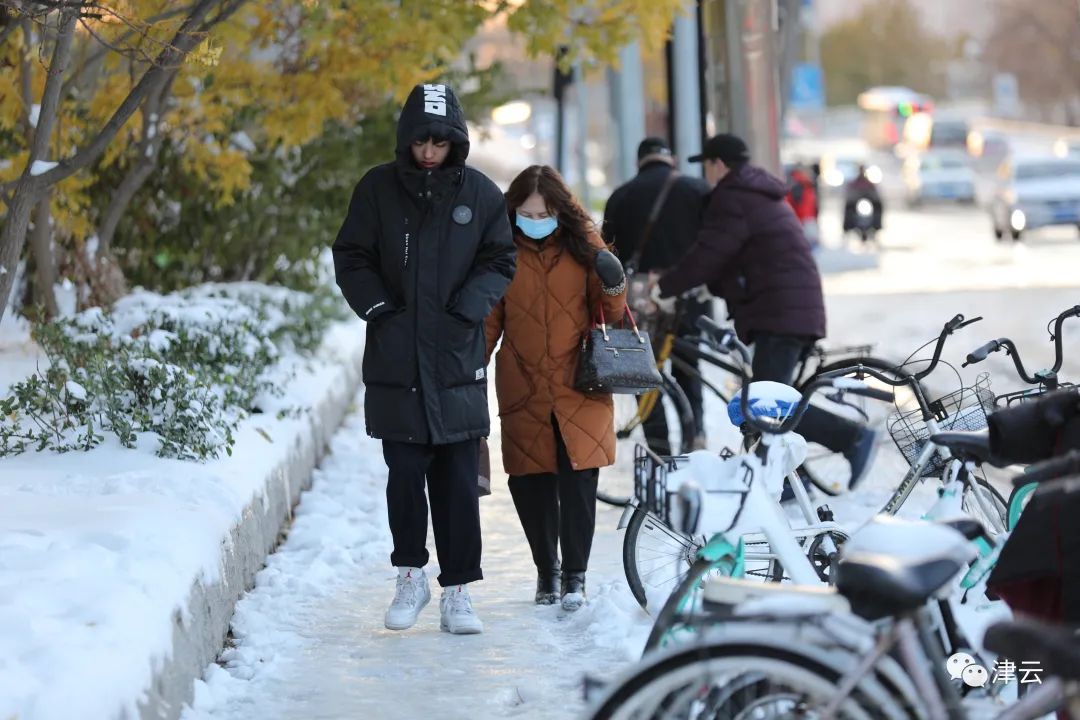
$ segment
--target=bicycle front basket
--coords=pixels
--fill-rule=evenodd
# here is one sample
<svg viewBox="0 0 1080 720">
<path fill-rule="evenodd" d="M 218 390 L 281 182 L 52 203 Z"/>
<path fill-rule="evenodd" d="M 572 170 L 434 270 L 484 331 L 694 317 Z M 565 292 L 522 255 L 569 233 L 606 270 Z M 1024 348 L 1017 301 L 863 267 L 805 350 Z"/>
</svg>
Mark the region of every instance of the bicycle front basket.
<svg viewBox="0 0 1080 720">
<path fill-rule="evenodd" d="M 660 456 L 641 444 L 637 444 L 635 448 L 634 465 L 634 493 L 639 506 L 667 523 L 669 519 L 669 494 L 667 488 L 667 474 L 679 468 L 679 463 L 687 461 L 685 456 Z"/>
<path fill-rule="evenodd" d="M 987 428 L 987 414 L 995 410 L 995 397 L 990 388 L 990 377 L 988 373 L 981 373 L 972 387 L 963 387 L 938 399 L 928 405 L 935 414 L 941 431 L 973 431 Z M 910 466 L 915 466 L 931 433 L 924 420 L 921 408 L 894 414 L 888 420 L 889 432 L 898 449 Z M 921 473 L 923 478 L 941 476 L 945 464 L 939 456 L 934 456 Z"/>
</svg>

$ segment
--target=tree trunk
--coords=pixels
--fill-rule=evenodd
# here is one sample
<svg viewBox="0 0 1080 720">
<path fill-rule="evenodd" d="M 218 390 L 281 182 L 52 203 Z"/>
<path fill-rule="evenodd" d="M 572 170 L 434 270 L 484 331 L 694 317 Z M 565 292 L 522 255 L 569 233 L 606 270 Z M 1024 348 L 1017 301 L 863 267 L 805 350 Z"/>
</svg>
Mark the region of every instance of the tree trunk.
<svg viewBox="0 0 1080 720">
<path fill-rule="evenodd" d="M 61 11 L 56 46 L 48 67 L 48 73 L 42 101 L 39 123 L 26 169 L 17 181 L 0 186 L 0 194 L 12 191 L 7 218 L 0 239 L 0 319 L 5 313 L 13 281 L 13 272 L 26 240 L 26 233 L 33 206 L 45 190 L 96 161 L 105 151 L 115 136 L 146 97 L 165 82 L 210 28 L 231 16 L 246 0 L 198 0 L 174 36 L 172 43 L 165 46 L 154 62 L 98 133 L 72 157 L 60 160 L 58 166 L 36 176 L 30 176 L 30 170 L 34 161 L 42 158 L 57 117 L 58 106 L 64 83 L 63 78 L 70 54 L 75 25 L 81 6 L 67 6 Z M 213 19 L 204 23 L 204 19 L 215 6 L 219 10 Z"/>
<path fill-rule="evenodd" d="M 34 163 L 46 155 L 50 137 L 58 115 L 59 100 L 63 77 L 70 55 L 79 8 L 65 10 L 60 14 L 55 46 L 48 68 L 48 75 L 43 93 L 37 128 L 34 132 L 26 167 L 16 184 L 0 238 L 0 320 L 5 314 L 14 279 L 14 272 L 25 244 L 31 215 L 36 204 L 47 196 L 46 187 L 39 185 L 38 179 L 31 173 Z"/>
<path fill-rule="evenodd" d="M 31 248 L 35 270 L 33 281 L 33 303 L 45 314 L 37 320 L 51 320 L 59 314 L 55 291 L 57 280 L 56 263 L 52 247 L 50 197 L 47 192 L 37 204 L 34 217 L 34 227 L 31 236 Z"/>
<path fill-rule="evenodd" d="M 19 260 L 29 225 L 30 218 L 37 201 L 37 197 L 28 192 L 17 188 L 9 206 L 0 235 L 0 304 L 0 320 L 5 312 L 12 291 Z"/>
</svg>

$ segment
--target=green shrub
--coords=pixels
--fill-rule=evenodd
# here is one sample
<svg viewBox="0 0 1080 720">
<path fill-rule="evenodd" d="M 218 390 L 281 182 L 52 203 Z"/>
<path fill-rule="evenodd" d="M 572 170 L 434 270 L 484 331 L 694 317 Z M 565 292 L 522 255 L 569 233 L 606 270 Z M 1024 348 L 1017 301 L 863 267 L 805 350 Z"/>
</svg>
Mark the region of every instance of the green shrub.
<svg viewBox="0 0 1080 720">
<path fill-rule="evenodd" d="M 260 412 L 259 395 L 281 393 L 281 379 L 271 382 L 266 375 L 285 351 L 309 354 L 317 348 L 329 324 L 345 316 L 344 305 L 328 288 L 312 294 L 253 284 L 199 286 L 166 296 L 140 291 L 121 299 L 109 313 L 94 307 L 71 318 L 37 326 L 33 334 L 48 360 L 48 369 L 12 386 L 9 396 L 0 401 L 0 457 L 31 450 L 88 450 L 103 442 L 105 433 L 112 433 L 125 447 L 135 447 L 140 433 L 153 433 L 158 439 L 158 456 L 202 460 L 231 451 L 236 425 L 248 412 Z"/>
</svg>

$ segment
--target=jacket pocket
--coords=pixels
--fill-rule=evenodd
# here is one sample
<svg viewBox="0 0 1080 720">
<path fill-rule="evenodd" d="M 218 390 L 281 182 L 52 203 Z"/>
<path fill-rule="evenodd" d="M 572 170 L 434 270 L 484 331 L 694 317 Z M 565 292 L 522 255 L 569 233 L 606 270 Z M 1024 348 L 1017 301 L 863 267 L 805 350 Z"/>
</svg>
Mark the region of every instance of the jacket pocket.
<svg viewBox="0 0 1080 720">
<path fill-rule="evenodd" d="M 444 389 L 465 385 L 486 383 L 485 351 L 486 347 L 483 324 L 468 324 L 444 312 L 440 338 L 438 370 L 440 384 Z"/>
<path fill-rule="evenodd" d="M 499 416 L 508 415 L 524 407 L 535 393 L 535 387 L 531 379 L 514 352 L 509 348 L 504 346 L 496 356 L 495 377 L 496 394 Z"/>
<path fill-rule="evenodd" d="M 367 325 L 366 343 L 362 369 L 363 382 L 367 385 L 380 385 L 396 387 L 409 387 L 416 378 L 416 351 L 414 333 L 409 312 L 403 309 Z"/>
</svg>

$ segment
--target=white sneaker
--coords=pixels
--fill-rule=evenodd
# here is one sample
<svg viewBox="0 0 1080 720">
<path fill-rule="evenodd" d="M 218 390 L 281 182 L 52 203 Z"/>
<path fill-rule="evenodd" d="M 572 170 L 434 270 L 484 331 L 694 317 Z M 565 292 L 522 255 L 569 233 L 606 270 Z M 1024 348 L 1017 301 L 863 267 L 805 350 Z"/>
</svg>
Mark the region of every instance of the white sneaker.
<svg viewBox="0 0 1080 720">
<path fill-rule="evenodd" d="M 475 634 L 482 633 L 483 629 L 482 623 L 476 615 L 472 606 L 470 594 L 464 584 L 445 588 L 440 602 L 441 614 L 441 630 L 456 634 Z"/>
<path fill-rule="evenodd" d="M 421 610 L 427 605 L 431 598 L 427 577 L 422 568 L 401 567 L 398 575 L 395 595 L 391 604 L 385 615 L 384 623 L 386 628 L 392 630 L 406 630 L 414 625 Z"/>
</svg>

